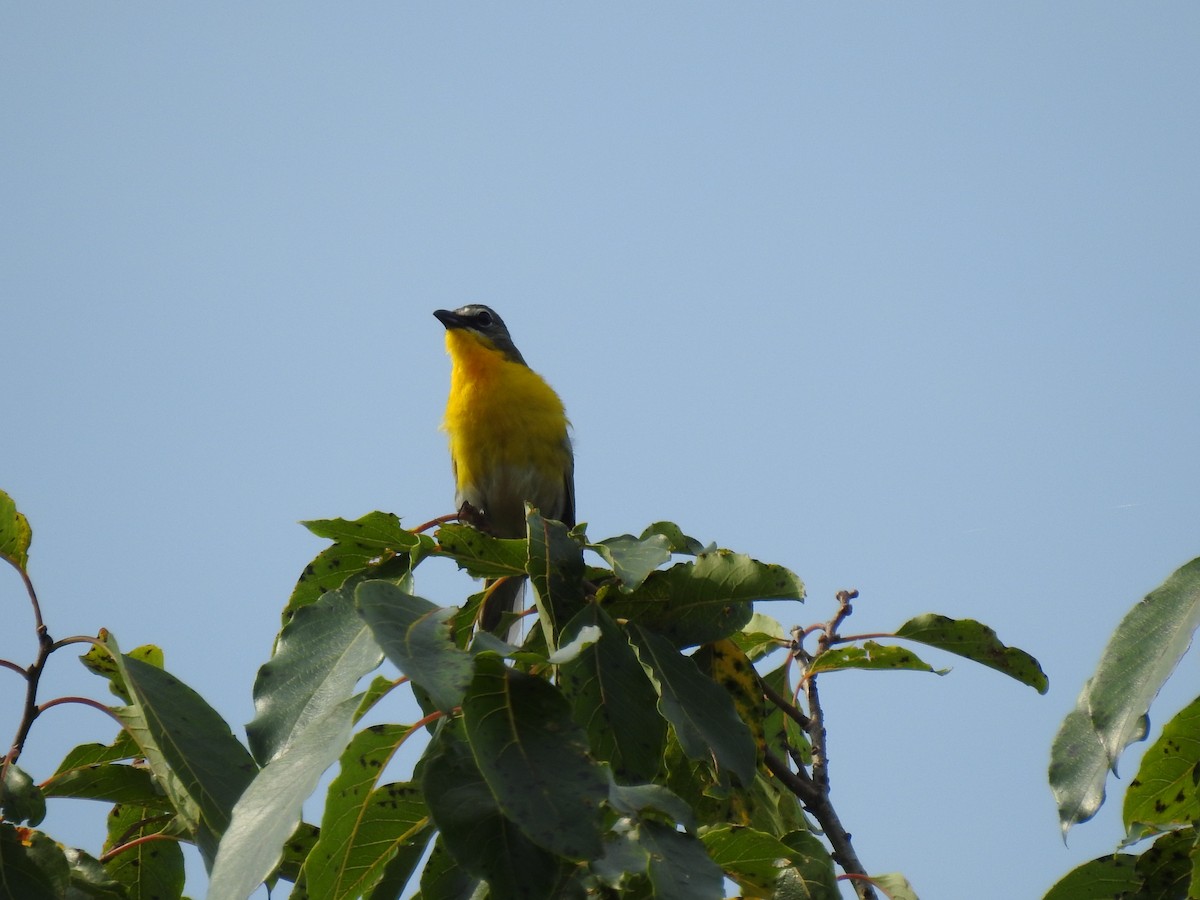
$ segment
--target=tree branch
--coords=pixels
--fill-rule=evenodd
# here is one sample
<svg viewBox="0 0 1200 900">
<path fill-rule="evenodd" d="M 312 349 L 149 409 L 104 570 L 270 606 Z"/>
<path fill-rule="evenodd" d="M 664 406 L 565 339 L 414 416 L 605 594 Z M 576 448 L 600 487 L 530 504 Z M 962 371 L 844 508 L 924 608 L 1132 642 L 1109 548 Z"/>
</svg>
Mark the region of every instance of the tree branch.
<svg viewBox="0 0 1200 900">
<path fill-rule="evenodd" d="M 766 698 L 775 705 L 786 715 L 791 718 L 807 732 L 810 727 L 810 719 L 806 716 L 793 704 L 784 698 L 763 681 L 762 686 Z"/>
<path fill-rule="evenodd" d="M 877 894 L 852 844 L 851 835 L 843 826 L 831 802 L 826 733 L 816 674 L 802 678 L 808 709 L 807 716 L 773 690 L 764 684 L 764 696 L 805 729 L 809 736 L 812 757 L 811 774 L 798 761 L 796 772 L 768 750 L 765 754 L 764 761 L 769 771 L 799 799 L 820 825 L 831 845 L 833 859 L 847 876 L 860 900 L 877 900 Z M 837 594 L 838 608 L 834 616 L 825 624 L 807 629 L 793 628 L 793 654 L 805 666 L 838 640 L 837 629 L 852 612 L 851 601 L 859 596 L 857 591 L 841 591 Z M 816 655 L 810 654 L 803 646 L 803 637 L 814 631 L 820 632 Z"/>
<path fill-rule="evenodd" d="M 54 643 L 43 621 L 39 603 L 32 581 L 23 567 L 16 566 L 26 587 L 33 609 L 38 645 L 38 652 L 34 662 L 22 672 L 27 682 L 21 720 L 11 746 L 0 762 L 0 786 L 5 782 L 9 767 L 16 763 L 22 751 L 33 723 L 39 713 L 37 702 L 37 692 L 41 675 L 47 660 L 54 647 Z M 11 664 L 5 667 L 20 671 L 19 667 Z"/>
<path fill-rule="evenodd" d="M 773 775 L 798 797 L 820 825 L 832 848 L 832 857 L 847 875 L 853 876 L 851 884 L 861 900 L 877 900 L 877 895 L 871 883 L 865 879 L 869 878 L 853 847 L 850 833 L 846 831 L 830 801 L 827 790 L 822 790 L 804 772 L 794 772 L 780 759 L 768 751 L 764 755 L 764 762 Z"/>
</svg>

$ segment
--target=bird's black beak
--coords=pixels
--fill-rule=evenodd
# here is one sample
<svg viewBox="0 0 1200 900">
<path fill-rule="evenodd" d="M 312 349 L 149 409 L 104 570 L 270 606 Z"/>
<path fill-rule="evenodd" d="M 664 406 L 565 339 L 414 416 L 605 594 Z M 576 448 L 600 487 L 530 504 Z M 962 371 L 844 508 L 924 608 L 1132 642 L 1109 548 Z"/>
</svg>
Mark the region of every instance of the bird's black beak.
<svg viewBox="0 0 1200 900">
<path fill-rule="evenodd" d="M 465 323 L 461 317 L 453 311 L 449 310 L 441 309 L 433 312 L 433 315 L 448 329 L 465 327 Z"/>
</svg>

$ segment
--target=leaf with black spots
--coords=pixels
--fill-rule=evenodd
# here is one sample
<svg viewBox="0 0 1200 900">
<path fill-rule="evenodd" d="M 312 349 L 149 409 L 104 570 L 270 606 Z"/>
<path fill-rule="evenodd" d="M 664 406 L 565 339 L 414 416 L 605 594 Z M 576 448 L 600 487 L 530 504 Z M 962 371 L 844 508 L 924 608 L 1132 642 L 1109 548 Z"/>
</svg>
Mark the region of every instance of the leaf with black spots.
<svg viewBox="0 0 1200 900">
<path fill-rule="evenodd" d="M 832 648 L 821 653 L 807 666 L 807 675 L 848 669 L 924 671 L 944 676 L 950 669 L 935 669 L 907 648 L 893 645 L 882 645 L 872 640 L 867 640 L 861 645 L 847 645 Z"/>
<path fill-rule="evenodd" d="M 358 732 L 341 755 L 339 773 L 327 791 L 320 838 L 305 867 L 308 887 L 314 897 L 355 897 L 369 893 L 383 876 L 386 867 L 401 852 L 415 865 L 432 834 L 428 814 L 417 786 L 406 784 L 375 785 L 395 753 L 412 732 L 412 725 L 375 725 Z"/>
</svg>

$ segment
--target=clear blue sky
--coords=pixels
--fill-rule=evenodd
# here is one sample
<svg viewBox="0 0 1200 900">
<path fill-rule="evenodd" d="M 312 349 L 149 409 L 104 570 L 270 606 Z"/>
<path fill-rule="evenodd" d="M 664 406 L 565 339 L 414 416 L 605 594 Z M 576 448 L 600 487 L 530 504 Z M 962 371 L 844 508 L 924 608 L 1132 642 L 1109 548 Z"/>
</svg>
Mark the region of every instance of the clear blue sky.
<svg viewBox="0 0 1200 900">
<path fill-rule="evenodd" d="M 54 636 L 112 629 L 125 647 L 158 642 L 171 669 L 207 697 L 238 731 L 253 714 L 250 691 L 297 573 L 321 547 L 296 521 L 390 509 L 414 525 L 453 508 L 441 417 L 449 370 L 433 308 L 485 301 L 504 314 L 524 355 L 563 395 L 576 428 L 578 512 L 598 538 L 673 518 L 698 537 L 794 568 L 811 588 L 807 606 L 765 608 L 790 625 L 827 619 L 839 587 L 862 591 L 852 628 L 882 631 L 924 610 L 980 619 L 1040 658 L 1052 681 L 1048 696 L 962 663 L 948 677 L 848 673 L 825 680 L 835 801 L 869 870 L 906 872 L 925 900 L 1036 897 L 1072 865 L 1111 848 L 1121 835 L 1113 806 L 1062 844 L 1044 772 L 1051 738 L 1123 611 L 1200 550 L 1200 361 L 1200 7 L 1190 3 L 818 4 L 98 4 L 7 4 L 0 15 L 0 328 L 5 390 L 0 482 L 34 523 L 32 568 Z M 112 738 L 111 724 L 85 709 L 60 708 L 40 721 L 24 762 L 42 779 L 76 740 Z M 34 647 L 18 579 L 0 573 L 0 656 L 29 661 Z M 105 810 L 99 804 L 55 803 L 47 829 L 96 850 Z M 104 686 L 65 654 L 54 657 L 46 691 L 104 695 Z M 1190 698 L 1198 662 L 1190 656 L 1153 717 L 1158 724 Z M 453 604 L 469 585 L 441 569 L 417 585 L 430 599 Z M 16 680 L 0 672 L 0 741 L 16 724 Z"/>
</svg>

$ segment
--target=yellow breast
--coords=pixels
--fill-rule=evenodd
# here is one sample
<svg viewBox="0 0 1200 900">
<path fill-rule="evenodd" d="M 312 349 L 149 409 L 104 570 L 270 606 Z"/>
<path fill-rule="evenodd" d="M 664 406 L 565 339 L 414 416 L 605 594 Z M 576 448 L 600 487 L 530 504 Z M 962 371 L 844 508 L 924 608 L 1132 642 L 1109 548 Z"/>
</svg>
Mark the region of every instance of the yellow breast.
<svg viewBox="0 0 1200 900">
<path fill-rule="evenodd" d="M 550 517 L 561 517 L 565 494 L 565 474 L 571 465 L 568 422 L 561 399 L 543 379 L 525 365 L 507 359 L 504 354 L 465 330 L 453 329 L 446 332 L 446 346 L 452 362 L 451 386 L 443 428 L 448 434 L 460 502 L 466 500 L 486 514 L 499 533 L 524 533 L 524 502 L 529 501 Z"/>
</svg>

